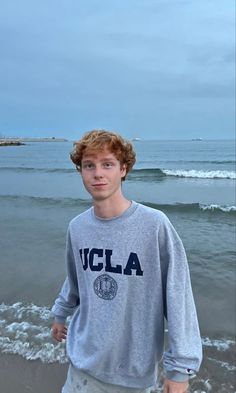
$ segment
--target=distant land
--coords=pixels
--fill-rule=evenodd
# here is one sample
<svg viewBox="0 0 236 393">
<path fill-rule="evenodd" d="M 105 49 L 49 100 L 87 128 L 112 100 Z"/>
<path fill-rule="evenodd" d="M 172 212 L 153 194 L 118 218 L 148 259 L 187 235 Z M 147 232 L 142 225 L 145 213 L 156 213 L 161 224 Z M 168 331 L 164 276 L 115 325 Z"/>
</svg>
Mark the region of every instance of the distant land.
<svg viewBox="0 0 236 393">
<path fill-rule="evenodd" d="M 62 138 L 50 137 L 52 138 L 33 138 L 27 137 L 25 138 L 0 138 L 0 146 L 16 146 L 25 145 L 25 142 L 65 142 L 69 140 Z"/>
</svg>

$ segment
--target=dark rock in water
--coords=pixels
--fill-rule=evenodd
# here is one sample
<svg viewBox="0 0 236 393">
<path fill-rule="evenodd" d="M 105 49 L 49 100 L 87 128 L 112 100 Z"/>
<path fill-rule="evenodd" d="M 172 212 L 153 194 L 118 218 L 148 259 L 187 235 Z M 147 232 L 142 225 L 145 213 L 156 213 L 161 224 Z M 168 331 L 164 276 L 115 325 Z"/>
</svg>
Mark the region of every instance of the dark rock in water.
<svg viewBox="0 0 236 393">
<path fill-rule="evenodd" d="M 26 144 L 18 140 L 11 140 L 3 139 L 1 140 L 0 138 L 0 146 L 17 146 L 24 145 Z"/>
</svg>

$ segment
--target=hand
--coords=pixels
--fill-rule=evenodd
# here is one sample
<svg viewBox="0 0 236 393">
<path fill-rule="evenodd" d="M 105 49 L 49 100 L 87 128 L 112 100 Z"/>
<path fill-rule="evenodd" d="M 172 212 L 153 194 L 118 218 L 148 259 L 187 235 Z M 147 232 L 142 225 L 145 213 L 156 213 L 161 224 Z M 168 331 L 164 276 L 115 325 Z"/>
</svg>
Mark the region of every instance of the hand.
<svg viewBox="0 0 236 393">
<path fill-rule="evenodd" d="M 188 381 L 184 382 L 177 382 L 166 379 L 165 378 L 164 384 L 164 388 L 163 393 L 187 393 L 189 384 L 188 385 Z"/>
<path fill-rule="evenodd" d="M 63 339 L 66 339 L 67 333 L 67 327 L 63 324 L 58 323 L 54 322 L 51 329 L 52 333 L 52 337 L 56 340 L 60 342 L 62 342 Z"/>
</svg>

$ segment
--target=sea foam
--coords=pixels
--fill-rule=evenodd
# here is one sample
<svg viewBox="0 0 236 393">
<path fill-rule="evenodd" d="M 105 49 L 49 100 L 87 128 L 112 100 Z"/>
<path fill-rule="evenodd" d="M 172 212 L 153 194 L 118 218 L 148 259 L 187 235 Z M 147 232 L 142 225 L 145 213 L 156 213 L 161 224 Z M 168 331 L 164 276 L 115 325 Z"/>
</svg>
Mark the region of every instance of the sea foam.
<svg viewBox="0 0 236 393">
<path fill-rule="evenodd" d="M 12 305 L 0 304 L 0 329 L 1 333 L 0 342 L 0 350 L 2 353 L 15 354 L 21 355 L 28 360 L 34 360 L 38 359 L 45 363 L 50 363 L 57 362 L 64 363 L 68 361 L 65 349 L 65 342 L 59 343 L 54 342 L 51 336 L 51 325 L 52 321 L 50 308 L 45 306 L 38 306 L 33 304 L 25 305 L 19 302 Z"/>
<path fill-rule="evenodd" d="M 217 204 L 213 204 L 207 205 L 200 204 L 199 206 L 201 210 L 206 211 L 220 211 L 228 213 L 236 211 L 236 206 L 232 205 L 233 206 L 222 206 Z"/>
<path fill-rule="evenodd" d="M 32 304 L 27 305 L 19 302 L 12 305 L 0 304 L 0 352 L 4 353 L 20 355 L 29 360 L 34 360 L 38 359 L 45 363 L 50 363 L 57 362 L 64 363 L 68 361 L 65 348 L 65 342 L 58 343 L 51 338 L 51 325 L 52 321 L 50 308 L 45 306 L 39 306 Z M 214 353 L 232 351 L 235 345 L 235 341 L 230 339 L 212 339 L 208 337 L 203 337 L 202 342 L 204 347 L 213 349 Z M 233 366 L 226 362 L 221 362 L 220 367 L 224 367 L 228 370 L 233 370 Z"/>
<path fill-rule="evenodd" d="M 236 172 L 232 171 L 220 171 L 222 170 L 212 171 L 192 170 L 173 170 L 163 169 L 163 171 L 167 176 L 171 176 L 187 178 L 191 178 L 220 179 L 236 179 Z"/>
</svg>

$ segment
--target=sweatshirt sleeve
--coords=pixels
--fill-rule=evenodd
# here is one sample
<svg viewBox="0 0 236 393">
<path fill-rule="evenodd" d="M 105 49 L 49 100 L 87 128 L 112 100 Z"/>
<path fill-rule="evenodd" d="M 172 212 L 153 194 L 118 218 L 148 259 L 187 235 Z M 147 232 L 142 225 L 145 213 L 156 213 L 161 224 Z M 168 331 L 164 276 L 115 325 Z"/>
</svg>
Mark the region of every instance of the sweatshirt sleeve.
<svg viewBox="0 0 236 393">
<path fill-rule="evenodd" d="M 75 260 L 71 242 L 70 233 L 68 229 L 67 235 L 66 248 L 66 262 L 67 276 L 62 287 L 58 297 L 55 302 L 52 308 L 52 314 L 56 322 L 61 323 L 65 323 L 67 317 L 73 314 L 75 310 L 79 305 L 80 301 L 79 300 L 79 292 Z"/>
<path fill-rule="evenodd" d="M 187 260 L 184 248 L 181 240 L 170 222 L 167 218 L 162 225 L 159 232 L 160 255 L 161 259 L 162 275 L 164 306 L 165 314 L 168 324 L 168 342 L 169 348 L 164 354 L 163 362 L 165 375 L 168 379 L 179 382 L 185 381 L 199 369 L 202 358 L 202 347 L 196 310 L 193 297 Z"/>
</svg>

